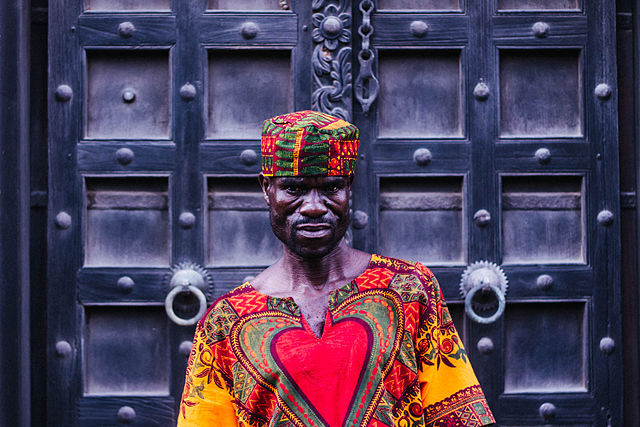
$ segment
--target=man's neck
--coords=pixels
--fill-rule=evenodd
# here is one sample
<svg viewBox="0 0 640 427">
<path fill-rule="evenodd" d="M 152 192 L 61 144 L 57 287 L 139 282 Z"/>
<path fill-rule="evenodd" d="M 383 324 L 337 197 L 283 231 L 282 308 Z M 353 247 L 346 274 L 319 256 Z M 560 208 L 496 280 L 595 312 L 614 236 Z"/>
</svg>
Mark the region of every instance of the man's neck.
<svg viewBox="0 0 640 427">
<path fill-rule="evenodd" d="M 252 282 L 253 287 L 260 292 L 277 297 L 311 298 L 325 295 L 355 278 L 365 270 L 369 262 L 370 255 L 347 246 L 344 241 L 323 257 L 313 258 L 304 258 L 284 247 L 283 257 L 269 268 L 257 276 Z"/>
<path fill-rule="evenodd" d="M 334 290 L 346 284 L 362 273 L 367 268 L 370 258 L 369 254 L 350 248 L 342 241 L 334 250 L 322 257 L 316 258 L 304 258 L 285 247 L 282 259 L 267 270 L 265 275 L 259 275 L 254 282 L 254 287 L 258 290 L 269 295 L 279 297 L 293 297 L 306 321 L 315 335 L 320 338 L 323 330 L 328 306 L 328 295 Z"/>
<path fill-rule="evenodd" d="M 299 307 L 302 314 L 317 337 L 321 337 L 328 305 L 328 296 L 330 292 L 346 284 L 366 270 L 370 260 L 369 254 L 350 248 L 342 241 L 338 246 L 325 256 L 311 259 L 302 257 L 285 247 L 282 258 L 255 278 L 252 282 L 253 287 L 259 292 L 275 297 L 292 297 Z"/>
<path fill-rule="evenodd" d="M 295 287 L 303 286 L 311 288 L 309 290 L 321 292 L 333 283 L 341 281 L 348 277 L 349 262 L 353 256 L 354 250 L 350 248 L 342 241 L 339 245 L 330 252 L 322 257 L 312 258 L 305 258 L 295 253 L 285 246 L 281 263 L 282 272 L 285 277 L 283 277 L 291 286 L 290 290 L 295 291 Z"/>
</svg>

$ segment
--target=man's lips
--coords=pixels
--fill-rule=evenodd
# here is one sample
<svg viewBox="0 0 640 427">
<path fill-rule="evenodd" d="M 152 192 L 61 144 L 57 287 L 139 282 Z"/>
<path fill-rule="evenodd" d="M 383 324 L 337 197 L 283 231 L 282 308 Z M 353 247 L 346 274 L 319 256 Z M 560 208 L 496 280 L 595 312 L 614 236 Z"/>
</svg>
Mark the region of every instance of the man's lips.
<svg viewBox="0 0 640 427">
<path fill-rule="evenodd" d="M 296 226 L 297 234 L 307 238 L 322 238 L 330 234 L 332 229 L 331 224 L 321 223 L 316 224 L 301 224 Z"/>
<path fill-rule="evenodd" d="M 301 224 L 296 227 L 299 230 L 311 231 L 315 231 L 325 229 L 330 229 L 331 227 L 332 226 L 326 223 L 318 223 L 316 224 Z"/>
</svg>

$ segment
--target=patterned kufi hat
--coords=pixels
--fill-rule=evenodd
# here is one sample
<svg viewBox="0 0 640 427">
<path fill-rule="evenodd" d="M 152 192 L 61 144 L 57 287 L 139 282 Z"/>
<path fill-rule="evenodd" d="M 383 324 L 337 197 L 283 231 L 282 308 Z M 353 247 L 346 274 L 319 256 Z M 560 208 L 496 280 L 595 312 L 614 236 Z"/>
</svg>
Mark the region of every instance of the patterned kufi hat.
<svg viewBox="0 0 640 427">
<path fill-rule="evenodd" d="M 356 126 L 336 117 L 320 112 L 307 110 L 274 117 L 265 121 L 263 126 L 261 139 L 262 173 L 266 176 L 349 176 L 354 175 L 359 143 L 359 132 Z"/>
</svg>

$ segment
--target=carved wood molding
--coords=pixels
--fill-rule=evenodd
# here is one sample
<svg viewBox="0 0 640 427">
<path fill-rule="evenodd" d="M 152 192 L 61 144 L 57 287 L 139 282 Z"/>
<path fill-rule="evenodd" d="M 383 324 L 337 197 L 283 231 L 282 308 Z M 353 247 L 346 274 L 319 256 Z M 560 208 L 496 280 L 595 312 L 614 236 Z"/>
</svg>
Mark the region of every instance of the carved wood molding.
<svg viewBox="0 0 640 427">
<path fill-rule="evenodd" d="M 312 108 L 341 118 L 350 122 L 352 109 L 352 72 L 351 55 L 352 25 L 351 2 L 347 0 L 313 0 L 312 5 L 313 14 L 312 19 L 313 28 L 312 37 L 314 44 L 312 59 L 313 83 Z"/>
</svg>

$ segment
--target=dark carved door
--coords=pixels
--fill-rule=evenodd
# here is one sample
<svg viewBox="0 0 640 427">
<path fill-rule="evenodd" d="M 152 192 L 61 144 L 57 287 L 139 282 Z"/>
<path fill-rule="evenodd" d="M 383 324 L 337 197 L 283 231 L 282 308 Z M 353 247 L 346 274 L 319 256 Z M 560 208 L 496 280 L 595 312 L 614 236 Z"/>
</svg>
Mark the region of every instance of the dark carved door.
<svg viewBox="0 0 640 427">
<path fill-rule="evenodd" d="M 296 109 L 315 108 L 353 121 L 361 128 L 362 144 L 349 238 L 354 246 L 387 255 L 422 261 L 436 272 L 482 384 L 502 426 L 549 425 L 594 426 L 620 424 L 619 281 L 618 177 L 613 3 L 582 0 L 359 0 L 207 0 L 60 0 L 50 7 L 50 161 L 48 319 L 48 414 L 51 425 L 173 425 L 183 384 L 185 363 L 199 309 L 273 262 L 278 249 L 257 184 L 260 123 L 264 118 Z"/>
<path fill-rule="evenodd" d="M 260 124 L 267 117 L 311 106 L 311 6 L 308 2 L 208 0 L 65 0 L 50 3 L 50 143 L 51 169 L 48 302 L 49 358 L 48 416 L 51 426 L 174 425 L 195 321 L 209 302 L 272 262 L 277 245 L 269 230 L 267 213 L 257 183 Z"/>
<path fill-rule="evenodd" d="M 362 131 L 368 175 L 359 179 L 357 189 L 355 243 L 373 251 L 419 260 L 432 268 L 439 279 L 477 373 L 501 426 L 543 425 L 599 426 L 620 424 L 620 353 L 615 348 L 620 339 L 618 186 L 614 3 L 610 2 L 570 0 L 437 0 L 365 0 L 358 2 L 358 56 L 354 116 Z"/>
</svg>

